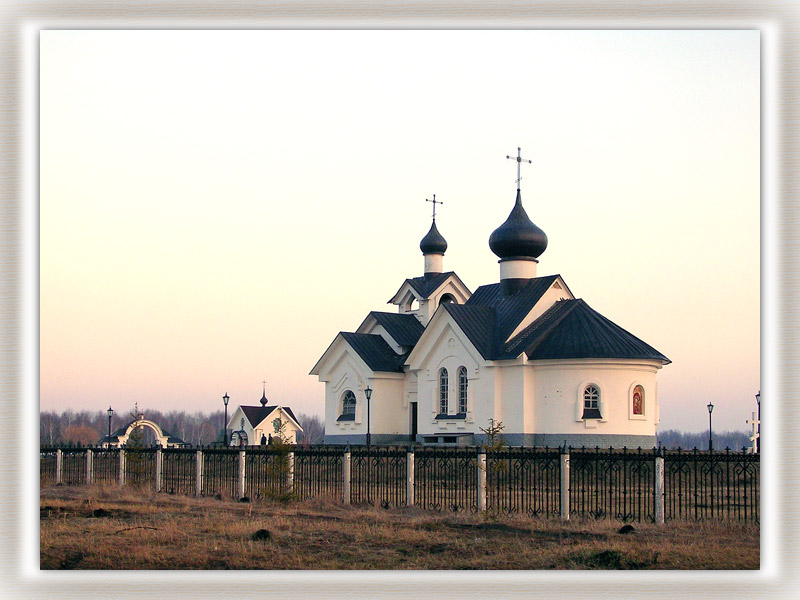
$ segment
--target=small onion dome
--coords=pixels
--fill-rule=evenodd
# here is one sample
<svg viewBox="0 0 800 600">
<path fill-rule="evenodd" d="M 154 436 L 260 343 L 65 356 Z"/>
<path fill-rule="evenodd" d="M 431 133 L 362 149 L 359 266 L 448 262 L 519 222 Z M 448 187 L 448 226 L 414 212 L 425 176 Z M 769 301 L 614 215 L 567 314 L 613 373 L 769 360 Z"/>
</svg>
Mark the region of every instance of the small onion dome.
<svg viewBox="0 0 800 600">
<path fill-rule="evenodd" d="M 263 407 L 267 405 L 268 401 L 265 395 L 265 391 L 263 394 L 262 392 L 262 397 L 260 400 L 260 402 L 262 406 Z"/>
<path fill-rule="evenodd" d="M 420 244 L 420 248 L 423 254 L 444 254 L 447 248 L 447 242 L 439 232 L 434 221 L 429 231 L 421 241 Z"/>
<path fill-rule="evenodd" d="M 548 242 L 546 234 L 530 220 L 522 205 L 520 191 L 518 188 L 515 205 L 506 221 L 491 234 L 489 241 L 490 248 L 500 259 L 525 258 L 537 258 L 545 251 Z"/>
</svg>

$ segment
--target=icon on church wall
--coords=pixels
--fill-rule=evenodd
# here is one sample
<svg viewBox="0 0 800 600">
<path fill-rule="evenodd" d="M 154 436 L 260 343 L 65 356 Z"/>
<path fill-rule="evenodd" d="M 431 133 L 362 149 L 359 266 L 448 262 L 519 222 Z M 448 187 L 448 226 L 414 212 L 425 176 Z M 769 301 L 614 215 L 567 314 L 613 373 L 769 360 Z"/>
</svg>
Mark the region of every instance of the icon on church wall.
<svg viewBox="0 0 800 600">
<path fill-rule="evenodd" d="M 642 385 L 638 385 L 634 388 L 633 397 L 633 415 L 643 415 L 643 397 L 644 391 Z"/>
</svg>

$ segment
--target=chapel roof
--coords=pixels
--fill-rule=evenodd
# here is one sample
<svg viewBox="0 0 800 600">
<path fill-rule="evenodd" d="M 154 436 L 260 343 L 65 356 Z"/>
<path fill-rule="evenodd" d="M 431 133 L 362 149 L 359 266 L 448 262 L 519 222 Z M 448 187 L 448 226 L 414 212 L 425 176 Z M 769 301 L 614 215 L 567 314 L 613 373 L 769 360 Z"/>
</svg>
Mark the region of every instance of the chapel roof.
<svg viewBox="0 0 800 600">
<path fill-rule="evenodd" d="M 299 422 L 289 407 L 276 405 L 272 406 L 239 406 L 252 427 L 254 427 L 260 423 L 266 418 L 275 410 L 279 408 L 283 409 L 299 426 Z"/>
<path fill-rule="evenodd" d="M 381 325 L 397 344 L 401 346 L 414 346 L 417 342 L 424 331 L 424 327 L 420 321 L 412 314 L 406 313 L 395 313 L 371 311 L 365 321 L 371 317 L 375 318 L 377 322 Z"/>
</svg>

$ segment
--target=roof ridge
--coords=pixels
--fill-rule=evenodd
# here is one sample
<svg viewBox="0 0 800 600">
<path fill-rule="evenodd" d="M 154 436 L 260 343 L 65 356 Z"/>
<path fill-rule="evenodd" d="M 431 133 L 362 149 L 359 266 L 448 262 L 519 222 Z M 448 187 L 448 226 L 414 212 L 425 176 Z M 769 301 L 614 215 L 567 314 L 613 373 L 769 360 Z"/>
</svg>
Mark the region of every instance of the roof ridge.
<svg viewBox="0 0 800 600">
<path fill-rule="evenodd" d="M 509 353 L 516 345 L 521 345 L 530 334 L 537 329 L 542 328 L 540 335 L 534 337 L 534 339 L 523 351 L 527 354 L 529 354 L 542 344 L 558 325 L 577 307 L 578 303 L 582 299 L 559 299 L 541 315 L 524 329 L 504 346 Z"/>
</svg>

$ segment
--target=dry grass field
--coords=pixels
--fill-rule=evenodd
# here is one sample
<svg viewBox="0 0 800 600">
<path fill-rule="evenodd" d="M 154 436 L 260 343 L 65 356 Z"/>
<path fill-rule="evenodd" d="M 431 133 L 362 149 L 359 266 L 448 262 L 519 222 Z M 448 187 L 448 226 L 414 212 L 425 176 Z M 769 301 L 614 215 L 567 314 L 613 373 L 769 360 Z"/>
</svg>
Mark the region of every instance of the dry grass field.
<svg viewBox="0 0 800 600">
<path fill-rule="evenodd" d="M 665 527 L 634 523 L 632 532 L 620 533 L 621 523 L 613 521 L 575 521 L 568 523 L 527 518 L 428 512 L 413 508 L 391 509 L 350 507 L 331 499 L 300 502 L 246 503 L 176 496 L 119 488 L 50 486 L 42 489 L 40 496 L 40 563 L 42 569 L 759 569 L 759 527 L 734 523 L 668 523 Z"/>
</svg>

